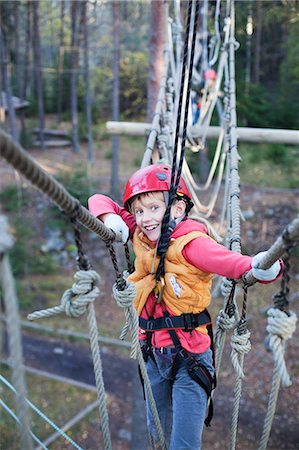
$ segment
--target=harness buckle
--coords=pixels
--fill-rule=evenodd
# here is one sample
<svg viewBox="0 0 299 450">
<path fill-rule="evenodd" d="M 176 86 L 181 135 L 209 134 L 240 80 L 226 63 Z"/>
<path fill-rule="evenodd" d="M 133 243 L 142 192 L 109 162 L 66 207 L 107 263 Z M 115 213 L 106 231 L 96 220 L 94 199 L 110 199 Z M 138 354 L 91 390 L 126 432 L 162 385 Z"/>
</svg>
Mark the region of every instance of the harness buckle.
<svg viewBox="0 0 299 450">
<path fill-rule="evenodd" d="M 154 322 L 153 320 L 147 320 L 147 330 L 153 330 Z"/>
<path fill-rule="evenodd" d="M 174 328 L 174 325 L 172 321 L 171 317 L 165 317 L 165 322 L 167 326 L 167 328 Z"/>
<path fill-rule="evenodd" d="M 194 330 L 196 327 L 195 319 L 194 318 L 194 314 L 192 313 L 185 313 L 184 315 L 183 313 L 184 327 L 183 331 L 187 332 L 190 331 Z"/>
<path fill-rule="evenodd" d="M 158 304 L 161 303 L 162 299 L 163 299 L 163 295 L 165 287 L 165 282 L 164 277 L 161 277 L 160 280 L 160 284 L 158 297 L 157 302 Z"/>
</svg>

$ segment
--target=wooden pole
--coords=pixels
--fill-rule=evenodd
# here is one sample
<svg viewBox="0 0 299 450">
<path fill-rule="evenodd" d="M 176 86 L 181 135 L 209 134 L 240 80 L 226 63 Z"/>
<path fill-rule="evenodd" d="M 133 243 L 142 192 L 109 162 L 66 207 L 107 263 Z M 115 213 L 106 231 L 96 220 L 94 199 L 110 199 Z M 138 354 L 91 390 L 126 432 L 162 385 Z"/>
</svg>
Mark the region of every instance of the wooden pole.
<svg viewBox="0 0 299 450">
<path fill-rule="evenodd" d="M 255 143 L 277 143 L 295 145 L 299 145 L 299 131 L 297 130 L 278 129 L 260 128 L 252 128 L 238 127 L 236 128 L 238 140 Z M 109 134 L 116 135 L 127 135 L 142 136 L 148 134 L 151 129 L 151 123 L 120 122 L 106 121 L 106 127 Z M 221 128 L 216 126 L 209 126 L 207 133 L 207 138 L 218 138 Z M 189 133 L 194 139 L 199 138 L 203 134 L 203 129 L 195 125 L 195 126 L 189 128 Z"/>
</svg>

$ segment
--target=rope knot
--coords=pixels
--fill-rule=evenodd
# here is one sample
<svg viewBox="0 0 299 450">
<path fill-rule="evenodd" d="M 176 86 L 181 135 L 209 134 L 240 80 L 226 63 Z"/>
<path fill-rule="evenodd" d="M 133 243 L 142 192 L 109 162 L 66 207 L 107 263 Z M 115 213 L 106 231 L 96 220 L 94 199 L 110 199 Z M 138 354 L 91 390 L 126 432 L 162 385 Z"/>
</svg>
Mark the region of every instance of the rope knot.
<svg viewBox="0 0 299 450">
<path fill-rule="evenodd" d="M 72 288 L 68 289 L 63 295 L 61 299 L 61 304 L 66 315 L 73 317 L 78 317 L 84 314 L 89 303 L 93 302 L 99 294 L 99 289 L 94 284 L 100 281 L 99 275 L 94 270 L 84 271 L 86 270 L 81 270 L 76 272 L 74 276 L 75 282 L 72 286 Z"/>
<path fill-rule="evenodd" d="M 244 373 L 242 368 L 239 362 L 239 356 L 247 354 L 251 349 L 250 335 L 250 331 L 246 329 L 245 333 L 239 334 L 237 328 L 236 328 L 231 338 L 231 343 L 232 349 L 231 353 L 232 363 L 234 368 L 236 372 L 239 377 L 244 378 Z"/>
<path fill-rule="evenodd" d="M 268 321 L 267 330 L 269 334 L 276 335 L 281 339 L 286 340 L 291 338 L 296 328 L 297 317 L 295 313 L 291 312 L 287 313 L 277 308 L 270 308 L 267 312 L 268 316 Z"/>
<path fill-rule="evenodd" d="M 295 313 L 291 312 L 289 314 L 276 308 L 270 308 L 268 311 L 268 321 L 267 330 L 269 334 L 268 343 L 271 351 L 272 351 L 274 360 L 280 376 L 282 386 L 287 387 L 291 385 L 292 383 L 286 367 L 284 356 L 285 350 L 285 344 L 287 339 L 291 338 L 296 328 L 297 317 Z"/>
<path fill-rule="evenodd" d="M 60 305 L 55 307 L 33 312 L 26 317 L 30 320 L 33 320 L 45 317 L 49 317 L 62 312 L 71 317 L 78 317 L 84 314 L 88 305 L 98 297 L 99 293 L 99 288 L 94 285 L 100 281 L 100 277 L 96 271 L 92 270 L 85 271 L 81 270 L 76 272 L 74 276 L 75 282 L 71 288 L 65 291 L 61 299 Z"/>
<path fill-rule="evenodd" d="M 130 308 L 132 305 L 134 301 L 136 294 L 136 289 L 134 283 L 127 281 L 127 279 L 129 274 L 126 272 L 124 272 L 124 277 L 117 280 L 116 281 L 113 285 L 112 290 L 114 298 L 118 306 L 124 308 Z"/>
</svg>

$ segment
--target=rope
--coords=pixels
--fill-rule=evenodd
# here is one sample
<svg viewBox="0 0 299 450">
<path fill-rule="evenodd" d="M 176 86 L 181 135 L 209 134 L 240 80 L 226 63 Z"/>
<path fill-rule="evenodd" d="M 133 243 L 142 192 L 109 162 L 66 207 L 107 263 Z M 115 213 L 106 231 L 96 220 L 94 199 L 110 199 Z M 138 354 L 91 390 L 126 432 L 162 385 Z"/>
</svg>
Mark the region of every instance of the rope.
<svg viewBox="0 0 299 450">
<path fill-rule="evenodd" d="M 46 422 L 65 439 L 70 443 L 78 450 L 84 450 L 78 445 L 52 421 L 30 401 L 27 399 L 25 399 L 29 407 L 36 413 Z M 16 393 L 16 389 L 9 383 L 9 381 L 0 374 L 0 380 L 12 391 Z M 43 446 L 42 447 L 42 448 L 46 448 L 42 443 L 38 440 L 39 445 Z M 16 415 L 14 418 L 18 421 L 19 420 Z M 22 449 L 27 450 L 27 447 L 22 447 Z"/>
<path fill-rule="evenodd" d="M 109 427 L 109 423 L 103 377 L 102 372 L 103 372 L 98 341 L 98 330 L 93 303 L 99 294 L 99 289 L 95 284 L 100 282 L 100 277 L 95 270 L 79 270 L 74 276 L 75 282 L 72 287 L 63 294 L 60 305 L 52 308 L 38 311 L 28 315 L 28 320 L 33 320 L 51 316 L 63 312 L 67 315 L 73 317 L 78 317 L 82 315 L 87 311 L 87 318 L 90 340 L 91 352 L 92 354 L 99 406 L 100 417 L 104 443 L 104 449 L 109 450 L 112 448 Z"/>
<path fill-rule="evenodd" d="M 276 408 L 280 384 L 286 388 L 292 384 L 286 368 L 284 356 L 286 340 L 290 338 L 294 332 L 296 327 L 297 318 L 296 314 L 292 313 L 288 315 L 284 312 L 276 308 L 271 308 L 268 312 L 268 323 L 267 330 L 270 334 L 269 344 L 272 351 L 275 365 L 272 381 L 271 391 L 269 397 L 267 412 L 264 423 L 263 430 L 258 450 L 265 450 L 267 446 L 268 441 Z"/>
<path fill-rule="evenodd" d="M 131 358 L 136 359 L 137 355 L 137 350 L 139 346 L 138 335 L 138 329 L 139 325 L 138 318 L 136 311 L 133 305 L 134 300 L 136 296 L 136 291 L 135 284 L 127 281 L 128 276 L 129 276 L 128 272 L 124 272 L 124 278 L 125 282 L 123 284 L 122 280 L 117 280 L 113 285 L 112 290 L 114 298 L 118 306 L 124 309 L 125 312 L 126 322 L 125 326 L 121 334 L 120 339 L 124 339 L 130 326 L 131 329 L 132 339 L 131 354 Z"/>
<path fill-rule="evenodd" d="M 59 307 L 57 306 L 33 312 L 27 316 L 28 320 L 34 320 L 49 317 L 63 312 L 70 317 L 79 317 L 85 313 L 88 306 L 90 304 L 99 296 L 99 289 L 95 284 L 100 282 L 100 277 L 95 270 L 83 271 L 77 271 L 74 276 L 75 282 L 70 289 L 66 290 L 61 299 Z"/>
<path fill-rule="evenodd" d="M 77 220 L 88 229 L 98 234 L 103 240 L 107 242 L 115 239 L 115 234 L 110 230 L 100 221 L 91 215 L 87 209 L 81 205 L 77 199 L 70 195 L 64 187 L 50 175 L 45 172 L 21 147 L 11 139 L 11 137 L 2 130 L 0 130 L 0 156 L 6 159 L 6 161 L 25 176 L 28 180 L 56 203 L 56 205 L 68 215 L 72 214 L 74 210 L 78 209 Z"/>
<path fill-rule="evenodd" d="M 120 339 L 124 338 L 129 328 L 131 331 L 132 339 L 131 358 L 137 359 L 140 369 L 146 391 L 156 427 L 160 443 L 163 450 L 166 450 L 166 446 L 165 439 L 152 391 L 142 354 L 138 338 L 138 334 L 139 322 L 137 312 L 133 305 L 136 294 L 136 289 L 134 283 L 128 282 L 127 279 L 129 274 L 125 272 L 122 280 L 117 280 L 113 285 L 112 292 L 118 306 L 125 310 L 126 324 L 121 334 Z"/>
<path fill-rule="evenodd" d="M 298 245 L 299 235 L 299 213 L 290 223 L 284 230 L 280 236 L 276 240 L 268 250 L 264 257 L 259 264 L 259 268 L 263 269 L 267 269 L 276 261 L 283 256 L 284 252 L 288 245 L 285 239 L 285 236 L 288 235 L 288 239 L 296 245 Z M 248 285 L 255 283 L 255 279 L 252 274 L 252 271 L 249 271 L 244 277 L 244 282 Z"/>
<path fill-rule="evenodd" d="M 185 76 L 187 68 L 189 39 L 193 0 L 189 0 L 184 49 L 182 68 L 182 74 L 179 99 L 175 136 L 171 178 L 168 204 L 163 219 L 161 229 L 161 236 L 157 245 L 157 254 L 160 258 L 156 274 L 156 280 L 158 281 L 162 275 L 164 277 L 165 270 L 164 265 L 166 252 L 169 245 L 171 230 L 169 226 L 170 212 L 180 180 L 184 157 L 187 128 L 188 110 L 190 91 L 194 54 L 196 31 L 199 9 L 199 1 L 195 1 L 195 12 L 194 19 L 189 70 L 187 82 L 187 86 L 185 86 Z M 181 149 L 179 165 L 177 171 L 176 169 L 179 134 L 183 101 L 184 90 L 187 89 L 186 95 L 184 116 L 183 133 L 181 143 Z"/>
<path fill-rule="evenodd" d="M 267 332 L 270 334 L 268 342 L 269 346 L 273 353 L 273 356 L 275 363 L 279 369 L 279 373 L 281 380 L 282 386 L 287 387 L 292 384 L 288 373 L 286 367 L 284 358 L 285 344 L 286 340 L 290 339 L 295 331 L 296 327 L 297 318 L 296 314 L 292 312 L 288 314 L 276 308 L 270 308 L 267 313 L 268 315 L 268 319 Z"/>
<path fill-rule="evenodd" d="M 0 404 L 7 413 L 19 424 L 20 424 L 20 421 L 16 414 L 0 399 Z M 44 446 L 44 445 L 32 431 L 30 431 L 30 434 L 34 440 L 42 449 L 47 450 L 48 450 L 46 446 Z"/>
<path fill-rule="evenodd" d="M 19 320 L 18 303 L 13 276 L 7 253 L 12 246 L 14 241 L 9 232 L 8 224 L 7 220 L 4 216 L 0 216 L 0 280 L 3 292 L 4 305 L 6 314 L 6 320 L 9 343 L 9 345 L 12 373 L 12 381 L 16 389 L 15 394 L 15 398 L 17 414 L 19 418 L 20 428 L 20 446 L 25 449 L 32 450 L 33 448 L 32 436 L 30 432 L 30 420 L 28 408 L 25 400 L 27 391 L 23 361 L 22 348 L 21 340 L 22 340 Z"/>
</svg>

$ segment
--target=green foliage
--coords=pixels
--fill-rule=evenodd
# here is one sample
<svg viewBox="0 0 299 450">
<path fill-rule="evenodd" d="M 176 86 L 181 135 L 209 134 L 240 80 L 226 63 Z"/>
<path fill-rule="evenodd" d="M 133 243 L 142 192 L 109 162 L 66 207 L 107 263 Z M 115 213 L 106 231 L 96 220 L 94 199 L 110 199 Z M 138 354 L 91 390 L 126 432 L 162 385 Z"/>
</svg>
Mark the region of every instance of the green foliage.
<svg viewBox="0 0 299 450">
<path fill-rule="evenodd" d="M 241 182 L 263 187 L 292 188 L 298 188 L 298 177 L 299 165 L 298 156 L 292 147 L 284 145 L 272 144 L 251 144 L 240 142 L 238 147 L 240 155 L 242 159 L 239 166 Z"/>
<path fill-rule="evenodd" d="M 146 54 L 143 52 L 126 52 L 124 56 L 121 58 L 120 65 L 120 107 L 124 119 L 130 119 L 134 118 L 140 120 L 140 118 L 145 116 L 146 112 L 146 99 L 145 94 L 147 91 L 147 74 L 148 62 Z"/>
<path fill-rule="evenodd" d="M 57 181 L 61 183 L 71 196 L 79 200 L 82 205 L 87 205 L 87 201 L 91 193 L 90 182 L 85 168 L 78 166 L 69 171 L 61 171 L 56 177 Z M 47 209 L 46 214 L 46 222 L 48 227 L 52 228 L 56 228 L 66 232 L 70 229 L 70 220 L 66 215 L 62 214 L 61 210 L 54 206 Z"/>
<path fill-rule="evenodd" d="M 16 241 L 10 253 L 10 256 L 13 273 L 15 277 L 22 276 L 33 273 L 38 274 L 50 274 L 55 272 L 58 268 L 58 265 L 50 253 L 45 254 L 41 253 L 39 246 L 35 239 L 34 229 L 29 221 L 22 217 L 22 221 L 17 218 L 13 220 L 14 233 Z"/>
<path fill-rule="evenodd" d="M 22 189 L 18 186 L 14 185 L 8 185 L 0 194 L 0 201 L 5 211 L 10 212 L 17 211 L 21 206 L 25 206 L 28 204 L 29 198 L 29 197 L 26 190 Z"/>
<path fill-rule="evenodd" d="M 111 117 L 112 89 L 112 85 L 113 77 L 111 67 L 103 65 L 94 67 L 91 73 L 91 80 L 92 104 L 92 110 L 93 120 L 95 124 L 101 119 L 107 119 L 107 117 Z M 79 103 L 82 109 L 84 108 L 84 103 L 85 85 L 82 79 L 79 83 L 78 91 L 79 95 Z"/>
<path fill-rule="evenodd" d="M 68 171 L 61 171 L 56 177 L 57 181 L 61 183 L 72 196 L 79 200 L 81 204 L 85 205 L 87 204 L 87 200 L 90 194 L 89 191 L 89 183 L 88 176 L 85 166 L 83 169 L 81 166 L 77 166 Z"/>
<path fill-rule="evenodd" d="M 237 106 L 238 122 L 239 126 L 257 127 L 261 126 L 266 127 L 270 127 L 271 123 L 272 111 L 271 103 L 268 97 L 267 92 L 262 85 L 250 84 L 249 89 L 249 95 L 246 95 L 244 86 L 239 86 L 237 94 Z"/>
</svg>

